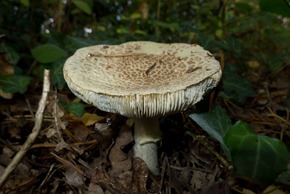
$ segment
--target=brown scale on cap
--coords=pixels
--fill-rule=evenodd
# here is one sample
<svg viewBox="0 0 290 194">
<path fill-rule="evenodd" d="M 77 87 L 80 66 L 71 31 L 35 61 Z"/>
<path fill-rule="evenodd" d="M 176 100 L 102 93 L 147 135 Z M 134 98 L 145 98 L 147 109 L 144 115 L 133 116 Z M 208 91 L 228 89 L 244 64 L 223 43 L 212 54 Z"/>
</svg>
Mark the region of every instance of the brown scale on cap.
<svg viewBox="0 0 290 194">
<path fill-rule="evenodd" d="M 101 109 L 115 112 L 124 114 L 124 110 L 118 111 L 115 108 L 99 107 L 103 104 L 112 103 L 105 100 L 99 103 L 92 95 L 104 95 L 98 98 L 105 99 L 105 95 L 112 100 L 111 98 L 124 96 L 125 102 L 120 99 L 116 100 L 130 107 L 137 108 L 134 112 L 141 112 L 138 116 L 142 116 L 142 112 L 151 108 L 141 104 L 149 101 L 157 101 L 161 99 L 171 99 L 168 95 L 172 93 L 172 96 L 184 96 L 185 99 L 178 99 L 168 104 L 176 103 L 179 101 L 189 101 L 181 105 L 173 105 L 181 108 L 185 108 L 190 105 L 201 99 L 203 93 L 215 86 L 219 80 L 221 75 L 220 65 L 209 52 L 197 45 L 193 45 L 180 43 L 168 44 L 138 41 L 140 42 L 130 42 L 119 45 L 99 45 L 80 49 L 71 57 L 67 61 L 64 67 L 64 76 L 68 84 L 72 91 L 76 91 L 83 100 L 92 103 Z M 204 87 L 208 87 L 208 89 L 202 88 L 202 94 L 191 95 L 192 91 L 186 91 L 206 80 L 208 80 Z M 162 114 L 168 109 L 163 107 L 160 113 Z M 142 99 L 141 102 L 133 102 L 135 99 Z M 133 117 L 135 113 L 125 114 Z M 159 102 L 155 102 L 153 106 L 157 106 Z M 144 109 L 140 110 L 141 106 Z"/>
</svg>

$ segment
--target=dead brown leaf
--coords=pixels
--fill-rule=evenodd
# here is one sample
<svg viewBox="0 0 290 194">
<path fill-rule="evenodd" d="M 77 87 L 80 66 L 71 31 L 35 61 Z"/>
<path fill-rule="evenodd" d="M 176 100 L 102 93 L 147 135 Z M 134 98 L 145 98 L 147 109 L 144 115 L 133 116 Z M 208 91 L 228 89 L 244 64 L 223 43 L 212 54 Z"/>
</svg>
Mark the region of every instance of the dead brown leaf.
<svg viewBox="0 0 290 194">
<path fill-rule="evenodd" d="M 139 158 L 134 158 L 133 163 L 133 171 L 132 188 L 132 193 L 137 194 L 146 194 L 147 192 L 146 184 L 148 177 L 148 170 L 147 166 L 144 161 Z"/>
<path fill-rule="evenodd" d="M 122 148 L 127 145 L 131 142 L 133 141 L 133 137 L 132 133 L 130 129 L 127 125 L 124 125 L 121 129 L 113 147 L 111 149 L 109 153 L 109 158 L 111 165 L 111 169 L 109 172 L 110 175 L 117 177 L 120 173 L 125 172 L 130 170 L 132 166 L 132 162 L 130 157 L 128 157 L 128 155 L 122 151 Z"/>
<path fill-rule="evenodd" d="M 83 188 L 85 185 L 85 181 L 84 176 L 81 175 L 73 169 L 69 168 L 68 168 L 64 174 L 66 181 L 69 185 L 74 186 L 72 187 Z"/>
<path fill-rule="evenodd" d="M 207 187 L 202 190 L 201 194 L 214 194 L 212 193 L 217 194 L 230 194 L 230 190 L 228 184 L 224 181 L 218 181 L 220 182 L 215 182 L 208 185 Z"/>
<path fill-rule="evenodd" d="M 100 168 L 97 168 L 95 173 L 93 174 L 91 174 L 91 181 L 95 184 L 99 185 L 105 189 L 111 192 L 111 193 L 118 194 L 126 194 L 130 193 L 126 187 L 128 187 L 128 185 L 123 185 L 119 184 L 116 180 L 111 178 L 107 173 L 105 169 L 102 167 L 98 167 Z"/>
</svg>

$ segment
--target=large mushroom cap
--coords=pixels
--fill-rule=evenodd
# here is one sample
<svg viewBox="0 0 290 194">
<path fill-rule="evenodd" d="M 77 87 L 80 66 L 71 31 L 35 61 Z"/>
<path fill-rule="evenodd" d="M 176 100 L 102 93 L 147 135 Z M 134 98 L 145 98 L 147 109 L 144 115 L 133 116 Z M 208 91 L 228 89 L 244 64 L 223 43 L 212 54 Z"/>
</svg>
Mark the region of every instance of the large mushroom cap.
<svg viewBox="0 0 290 194">
<path fill-rule="evenodd" d="M 204 93 L 216 86 L 221 77 L 221 70 L 219 62 L 207 51 L 198 45 L 179 43 L 167 44 L 141 41 L 136 42 L 130 42 L 118 45 L 99 45 L 78 49 L 76 53 L 67 60 L 64 66 L 64 77 L 69 87 L 74 94 L 86 102 L 94 105 L 104 111 L 116 113 L 130 117 L 150 117 L 163 115 L 169 112 L 183 111 L 190 106 L 201 100 Z"/>
</svg>

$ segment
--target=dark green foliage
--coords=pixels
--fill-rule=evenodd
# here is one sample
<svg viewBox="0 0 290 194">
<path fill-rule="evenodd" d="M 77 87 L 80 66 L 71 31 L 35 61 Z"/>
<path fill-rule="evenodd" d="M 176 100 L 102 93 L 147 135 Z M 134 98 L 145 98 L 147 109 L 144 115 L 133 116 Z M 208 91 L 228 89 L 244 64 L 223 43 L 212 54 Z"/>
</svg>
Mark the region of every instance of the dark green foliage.
<svg viewBox="0 0 290 194">
<path fill-rule="evenodd" d="M 31 50 L 32 55 L 38 62 L 43 63 L 50 63 L 54 62 L 63 57 L 67 56 L 67 52 L 59 47 L 55 45 L 51 44 L 45 44 L 38 46 Z"/>
<path fill-rule="evenodd" d="M 194 113 L 190 115 L 190 118 L 196 122 L 202 129 L 206 131 L 209 135 L 220 143 L 225 153 L 229 160 L 231 160 L 231 156 L 230 152 L 225 144 L 223 139 L 226 132 L 226 131 L 230 125 L 231 127 L 231 122 L 224 110 L 219 106 L 218 106 L 210 113 L 206 113 L 200 114 Z"/>
<path fill-rule="evenodd" d="M 233 101 L 241 104 L 244 103 L 247 98 L 253 96 L 254 94 L 251 83 L 246 77 L 243 77 L 239 76 L 238 71 L 235 69 L 227 66 L 224 71 L 224 76 L 222 81 L 223 85 L 223 91 L 220 95 L 225 98 L 230 99 Z"/>
<path fill-rule="evenodd" d="M 268 184 L 274 181 L 281 172 L 287 170 L 287 165 L 290 160 L 290 154 L 287 149 L 284 143 L 277 139 L 262 135 L 257 135 L 253 130 L 247 123 L 243 122 L 237 122 L 236 124 L 228 128 L 224 138 L 224 140 L 229 149 L 231 153 L 234 168 L 234 172 L 239 176 L 242 176 L 251 178 L 265 184 Z"/>
<path fill-rule="evenodd" d="M 28 87 L 32 79 L 31 77 L 22 75 L 11 75 L 7 76 L 0 76 L 0 84 L 1 88 L 4 92 L 11 93 L 19 93 L 24 94 Z"/>
<path fill-rule="evenodd" d="M 276 180 L 277 176 L 281 173 L 287 170 L 287 165 L 290 160 L 290 155 L 284 143 L 277 139 L 262 135 L 257 135 L 251 127 L 246 122 L 238 121 L 232 126 L 228 117 L 221 107 L 216 107 L 212 113 L 192 114 L 189 116 L 212 137 L 218 141 L 221 145 L 225 154 L 232 163 L 234 168 L 234 172 L 237 176 L 250 178 L 264 184 L 268 184 Z"/>
<path fill-rule="evenodd" d="M 47 64 L 49 69 L 56 69 L 54 64 L 59 63 L 79 48 L 95 44 L 117 44 L 121 42 L 133 40 L 149 40 L 161 42 L 175 42 L 198 43 L 210 50 L 216 52 L 223 50 L 227 56 L 233 56 L 237 62 L 251 60 L 257 60 L 269 66 L 271 70 L 276 70 L 289 61 L 289 51 L 290 37 L 289 28 L 285 28 L 276 15 L 268 13 L 277 13 L 287 17 L 289 6 L 285 6 L 285 0 L 279 0 L 274 2 L 267 0 L 260 0 L 258 4 L 263 12 L 247 1 L 240 1 L 236 3 L 219 1 L 190 1 L 186 0 L 178 1 L 152 1 L 148 2 L 123 0 L 119 1 L 77 0 L 69 1 L 65 4 L 61 1 L 51 0 L 47 1 L 9 0 L 0 2 L 0 35 L 4 35 L 1 39 L 0 52 L 7 53 L 9 61 L 22 74 L 33 77 L 29 72 L 35 72 L 32 68 L 33 60 Z M 224 80 L 226 91 L 242 92 L 235 86 L 229 85 L 229 81 L 243 81 L 243 89 L 251 85 L 235 75 L 225 73 Z M 230 95 L 226 92 L 228 98 L 239 97 L 238 102 L 243 102 L 247 97 L 252 95 L 250 87 L 241 98 L 238 94 Z M 61 76 L 55 84 L 59 89 L 63 88 Z M 39 68 L 35 64 L 33 68 Z M 34 77 L 42 77 L 38 75 Z"/>
<path fill-rule="evenodd" d="M 259 4 L 262 11 L 266 11 L 278 14 L 283 16 L 290 17 L 290 8 L 289 1 L 287 0 L 274 0 L 276 1 L 270 0 L 259 0 Z"/>
<path fill-rule="evenodd" d="M 219 98 L 226 98 L 242 106 L 248 99 L 256 95 L 248 78 L 252 71 L 246 64 L 252 60 L 257 61 L 267 73 L 274 72 L 289 64 L 290 58 L 289 52 L 290 38 L 289 18 L 282 18 L 290 16 L 289 6 L 286 0 L 232 1 L 212 1 L 208 0 L 200 1 L 181 0 L 155 1 L 72 0 L 65 3 L 59 0 L 36 1 L 22 0 L 6 0 L 0 2 L 0 68 L 14 69 L 12 72 L 0 71 L 0 89 L 6 92 L 24 94 L 30 87 L 30 83 L 41 82 L 44 68 L 51 70 L 51 82 L 54 87 L 60 90 L 66 88 L 62 70 L 65 60 L 79 48 L 96 44 L 118 44 L 126 41 L 141 40 L 146 40 L 162 42 L 173 42 L 196 43 L 201 45 L 218 57 L 221 50 L 225 55 L 225 66 Z M 282 142 L 272 138 L 255 134 L 247 124 L 240 122 L 233 125 L 221 107 L 217 106 L 212 113 L 198 114 L 192 114 L 190 117 L 207 132 L 210 136 L 218 141 L 228 158 L 233 164 L 236 175 L 245 176 L 263 182 L 269 182 L 275 179 L 278 173 L 285 170 L 285 165 L 289 158 L 289 154 Z M 63 107 L 69 112 L 81 117 L 84 111 L 84 105 L 77 101 L 70 103 L 62 103 Z M 290 106 L 290 97 L 288 96 L 286 102 L 288 109 Z M 276 166 L 271 168 L 272 163 Z"/>
<path fill-rule="evenodd" d="M 78 117 L 81 117 L 84 113 L 84 109 L 85 107 L 83 103 L 79 102 L 79 100 L 77 100 L 70 103 L 68 103 L 60 102 L 60 103 L 64 109 L 68 112 L 69 112 Z"/>
</svg>

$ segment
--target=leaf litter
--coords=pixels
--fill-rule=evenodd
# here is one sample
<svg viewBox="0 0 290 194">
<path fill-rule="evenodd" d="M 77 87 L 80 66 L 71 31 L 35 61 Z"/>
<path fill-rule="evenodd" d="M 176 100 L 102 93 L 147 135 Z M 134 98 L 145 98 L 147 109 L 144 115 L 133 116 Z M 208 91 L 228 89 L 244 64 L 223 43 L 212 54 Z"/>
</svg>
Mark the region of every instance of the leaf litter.
<svg viewBox="0 0 290 194">
<path fill-rule="evenodd" d="M 221 160 L 227 160 L 219 144 L 211 138 L 197 125 L 188 119 L 190 110 L 182 114 L 174 115 L 162 119 L 161 126 L 166 132 L 166 136 L 160 147 L 161 177 L 154 177 L 150 175 L 146 166 L 142 160 L 133 157 L 132 150 L 133 139 L 132 129 L 133 125 L 126 118 L 99 111 L 92 107 L 88 106 L 83 117 L 76 117 L 61 108 L 58 102 L 58 98 L 62 98 L 61 94 L 56 94 L 51 93 L 48 106 L 43 119 L 44 122 L 41 133 L 29 152 L 0 190 L 4 193 L 90 193 L 199 193 L 205 194 L 216 193 L 286 193 L 285 188 L 274 184 L 264 187 L 250 181 L 237 179 L 232 176 L 230 168 Z M 249 78 L 253 84 L 256 94 L 248 99 L 243 106 L 226 99 L 219 99 L 219 103 L 233 121 L 242 120 L 248 123 L 260 134 L 273 136 L 289 143 L 290 134 L 288 130 L 290 126 L 289 119 L 289 110 L 285 108 L 284 103 L 289 91 L 289 78 L 285 80 L 285 72 L 289 72 L 289 67 L 268 78 L 270 84 L 261 84 L 261 79 Z M 13 156 L 19 149 L 32 128 L 34 115 L 37 105 L 35 101 L 37 94 L 29 94 L 27 100 L 17 97 L 15 101 L 0 100 L 1 121 L 1 134 L 0 173 L 7 165 Z M 184 133 L 189 130 L 193 133 Z"/>
</svg>

